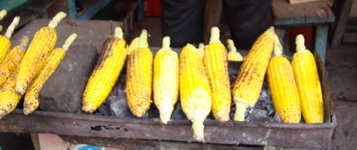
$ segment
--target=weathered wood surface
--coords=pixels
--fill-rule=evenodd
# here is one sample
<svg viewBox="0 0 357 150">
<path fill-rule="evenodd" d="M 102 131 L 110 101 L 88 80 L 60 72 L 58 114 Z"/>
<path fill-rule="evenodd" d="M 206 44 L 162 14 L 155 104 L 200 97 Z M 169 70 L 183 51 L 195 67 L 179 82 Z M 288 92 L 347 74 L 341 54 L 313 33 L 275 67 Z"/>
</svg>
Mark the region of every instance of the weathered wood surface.
<svg viewBox="0 0 357 150">
<path fill-rule="evenodd" d="M 299 4 L 293 5 L 289 4 L 289 2 L 285 0 L 273 0 L 272 5 L 272 9 L 274 20 L 274 24 L 280 26 L 286 25 L 289 26 L 296 26 L 303 25 L 318 24 L 325 23 L 334 22 L 335 18 L 330 8 L 326 2 L 314 2 L 303 4 Z"/>
<path fill-rule="evenodd" d="M 345 30 L 350 12 L 351 8 L 352 8 L 353 0 L 342 0 L 342 5 L 340 9 L 338 10 L 340 10 L 338 18 L 336 27 L 334 33 L 331 46 L 333 48 L 339 47 L 342 41 Z"/>
</svg>

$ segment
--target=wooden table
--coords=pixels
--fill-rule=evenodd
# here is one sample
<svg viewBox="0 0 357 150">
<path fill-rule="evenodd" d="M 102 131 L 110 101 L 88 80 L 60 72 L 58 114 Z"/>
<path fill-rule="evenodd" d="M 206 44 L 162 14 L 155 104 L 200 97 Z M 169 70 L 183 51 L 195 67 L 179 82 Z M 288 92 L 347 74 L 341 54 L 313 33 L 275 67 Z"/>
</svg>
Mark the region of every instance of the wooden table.
<svg viewBox="0 0 357 150">
<path fill-rule="evenodd" d="M 310 26 L 314 26 L 315 28 L 313 35 L 314 35 L 313 40 L 313 45 L 314 53 L 321 56 L 323 63 L 325 60 L 326 51 L 327 47 L 328 25 L 335 21 L 335 17 L 331 10 L 329 6 L 326 2 L 315 2 L 300 4 L 289 4 L 288 0 L 273 0 L 272 5 L 272 11 L 274 22 L 275 27 L 280 28 L 287 29 L 291 27 Z"/>
</svg>

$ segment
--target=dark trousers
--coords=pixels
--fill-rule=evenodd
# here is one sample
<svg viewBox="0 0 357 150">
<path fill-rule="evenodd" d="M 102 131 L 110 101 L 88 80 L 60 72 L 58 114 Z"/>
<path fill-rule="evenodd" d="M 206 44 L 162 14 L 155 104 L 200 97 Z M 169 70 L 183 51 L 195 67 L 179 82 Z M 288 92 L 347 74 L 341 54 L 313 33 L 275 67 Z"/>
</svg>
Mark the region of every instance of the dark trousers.
<svg viewBox="0 0 357 150">
<path fill-rule="evenodd" d="M 163 32 L 163 36 L 171 36 L 171 47 L 180 47 L 184 46 L 188 43 L 197 44 L 203 42 L 203 25 L 206 0 L 160 0 L 162 9 L 161 20 Z M 270 18 L 271 4 L 272 0 L 223 0 L 223 8 L 222 10 L 225 16 L 226 22 L 229 26 L 232 38 L 234 40 L 235 44 L 238 49 L 250 49 L 256 38 L 270 26 Z"/>
</svg>

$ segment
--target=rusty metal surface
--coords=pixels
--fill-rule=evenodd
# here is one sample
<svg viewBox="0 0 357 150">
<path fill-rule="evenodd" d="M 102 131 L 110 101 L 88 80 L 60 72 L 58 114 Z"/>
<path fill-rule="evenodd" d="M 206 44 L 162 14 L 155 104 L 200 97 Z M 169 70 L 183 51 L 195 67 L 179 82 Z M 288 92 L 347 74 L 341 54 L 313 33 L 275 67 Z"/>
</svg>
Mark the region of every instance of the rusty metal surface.
<svg viewBox="0 0 357 150">
<path fill-rule="evenodd" d="M 6 132 L 29 133 L 52 133 L 60 135 L 94 137 L 121 138 L 161 140 L 191 142 L 195 142 L 192 136 L 191 123 L 187 120 L 179 120 L 171 121 L 166 125 L 161 124 L 158 119 L 148 119 L 118 118 L 107 116 L 101 116 L 78 114 L 53 112 L 37 111 L 31 115 L 27 116 L 23 115 L 21 110 L 17 109 L 11 114 L 0 120 L 0 132 Z M 239 122 L 230 121 L 222 123 L 212 120 L 205 120 L 205 131 L 206 143 L 227 144 L 232 144 L 236 145 L 240 144 L 257 145 L 272 145 L 290 147 L 301 147 L 328 148 L 333 130 L 335 126 L 335 119 L 331 123 L 313 124 L 299 124 L 267 123 Z"/>
</svg>

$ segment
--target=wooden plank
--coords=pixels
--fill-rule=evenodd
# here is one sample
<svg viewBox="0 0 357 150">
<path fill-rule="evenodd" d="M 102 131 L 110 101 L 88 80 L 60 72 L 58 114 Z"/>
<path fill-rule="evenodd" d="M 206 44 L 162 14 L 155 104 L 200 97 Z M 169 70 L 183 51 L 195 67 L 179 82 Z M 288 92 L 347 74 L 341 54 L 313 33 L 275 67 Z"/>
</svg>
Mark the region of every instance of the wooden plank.
<svg viewBox="0 0 357 150">
<path fill-rule="evenodd" d="M 290 4 L 298 4 L 311 2 L 322 1 L 324 0 L 289 0 Z"/>
<path fill-rule="evenodd" d="M 336 48 L 340 46 L 343 36 L 348 19 L 349 14 L 352 7 L 353 0 L 344 0 L 343 3 L 339 17 L 336 28 L 335 29 L 333 37 L 331 46 L 332 48 Z"/>
<path fill-rule="evenodd" d="M 357 43 L 357 33 L 344 33 L 343 39 L 343 43 Z"/>
<path fill-rule="evenodd" d="M 222 10 L 222 0 L 208 0 L 206 4 L 205 13 L 204 23 L 203 40 L 204 40 L 203 42 L 207 44 L 209 41 L 210 35 L 210 31 L 213 26 L 218 26 L 219 24 L 221 14 Z"/>
<path fill-rule="evenodd" d="M 334 14 L 333 13 L 327 3 L 323 2 L 313 2 L 305 4 L 289 5 L 288 1 L 282 0 L 273 0 L 272 6 L 272 10 L 274 19 L 274 24 L 278 26 L 294 26 L 316 24 L 320 24 L 334 22 L 335 18 Z"/>
</svg>

